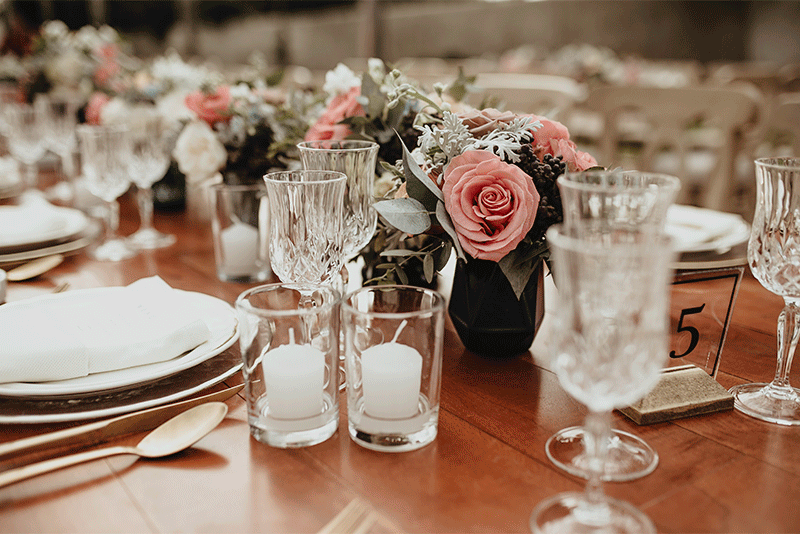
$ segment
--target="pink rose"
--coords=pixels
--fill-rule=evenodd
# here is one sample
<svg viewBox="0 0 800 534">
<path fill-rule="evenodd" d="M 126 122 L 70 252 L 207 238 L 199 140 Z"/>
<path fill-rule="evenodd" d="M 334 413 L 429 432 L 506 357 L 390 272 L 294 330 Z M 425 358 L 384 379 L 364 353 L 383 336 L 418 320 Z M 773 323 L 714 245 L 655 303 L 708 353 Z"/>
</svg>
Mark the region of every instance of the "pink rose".
<svg viewBox="0 0 800 534">
<path fill-rule="evenodd" d="M 562 156 L 564 161 L 567 165 L 567 169 L 572 172 L 583 171 L 592 167 L 597 166 L 597 162 L 594 157 L 587 153 L 578 150 L 574 142 L 562 139 L 557 141 L 551 141 L 554 156 Z"/>
<path fill-rule="evenodd" d="M 94 125 L 101 125 L 101 116 L 103 108 L 109 103 L 111 99 L 108 95 L 98 92 L 94 92 L 90 97 L 87 103 L 85 111 L 85 119 L 87 124 Z"/>
<path fill-rule="evenodd" d="M 231 103 L 230 86 L 222 85 L 214 93 L 207 93 L 200 91 L 196 91 L 187 95 L 185 99 L 185 105 L 191 111 L 201 120 L 212 126 L 218 122 L 227 122 L 231 116 L 230 107 Z"/>
<path fill-rule="evenodd" d="M 493 108 L 488 108 L 481 110 L 475 109 L 456 114 L 468 128 L 471 134 L 476 137 L 482 137 L 497 129 L 499 123 L 509 123 L 518 117 L 515 113 L 507 111 L 503 112 Z"/>
<path fill-rule="evenodd" d="M 461 245 L 465 252 L 475 258 L 498 261 L 515 248 L 533 226 L 540 198 L 530 177 L 517 167 L 504 162 L 491 152 L 478 150 L 465 152 L 451 160 L 445 169 L 443 190 L 445 207 L 450 215 Z"/>
<path fill-rule="evenodd" d="M 597 165 L 596 161 L 590 154 L 577 150 L 576 144 L 569 139 L 569 132 L 566 126 L 556 121 L 534 115 L 529 115 L 533 120 L 541 122 L 542 128 L 534 130 L 534 139 L 532 143 L 535 155 L 542 161 L 545 154 L 556 156 L 562 156 L 564 161 L 567 165 L 569 171 L 581 171 Z"/>
<path fill-rule="evenodd" d="M 305 137 L 305 141 L 344 140 L 351 134 L 350 128 L 346 124 L 338 124 L 346 118 L 357 116 L 365 116 L 366 114 L 362 106 L 358 103 L 357 99 L 360 94 L 360 87 L 357 86 L 350 89 L 348 93 L 337 95 L 331 101 L 325 111 L 317 121 L 308 131 Z"/>
</svg>

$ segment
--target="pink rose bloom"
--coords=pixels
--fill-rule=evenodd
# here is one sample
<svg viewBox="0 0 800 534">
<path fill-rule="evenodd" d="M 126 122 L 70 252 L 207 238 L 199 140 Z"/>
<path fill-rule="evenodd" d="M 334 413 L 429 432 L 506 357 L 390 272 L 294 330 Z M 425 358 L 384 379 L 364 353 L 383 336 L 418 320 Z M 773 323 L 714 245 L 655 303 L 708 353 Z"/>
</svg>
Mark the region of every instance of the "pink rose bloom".
<svg viewBox="0 0 800 534">
<path fill-rule="evenodd" d="M 576 144 L 569 139 L 569 132 L 566 126 L 557 121 L 534 115 L 528 115 L 535 121 L 541 122 L 542 128 L 535 130 L 533 143 L 534 153 L 541 161 L 546 153 L 555 156 L 562 156 L 569 171 L 582 171 L 597 165 L 596 161 L 590 154 L 577 150 Z"/>
<path fill-rule="evenodd" d="M 366 114 L 362 106 L 358 103 L 357 98 L 360 94 L 360 87 L 352 87 L 348 93 L 338 95 L 333 98 L 324 112 L 314 125 L 312 125 L 306 134 L 305 141 L 343 140 L 352 133 L 347 125 L 339 123 L 346 118 L 357 116 L 365 116 Z"/>
<path fill-rule="evenodd" d="M 87 123 L 91 125 L 101 125 L 101 114 L 103 109 L 111 99 L 108 95 L 98 92 L 94 92 L 90 97 L 87 103 L 85 111 L 85 118 Z"/>
<path fill-rule="evenodd" d="M 450 215 L 463 250 L 474 258 L 498 261 L 515 248 L 533 226 L 540 198 L 530 177 L 517 167 L 504 162 L 490 151 L 467 151 L 452 159 L 445 169 L 443 190 L 445 207 Z"/>
<path fill-rule="evenodd" d="M 226 122 L 231 118 L 230 107 L 231 103 L 230 86 L 222 85 L 213 93 L 205 93 L 201 91 L 196 91 L 187 95 L 185 99 L 185 105 L 191 111 L 201 120 L 212 126 L 218 122 Z"/>
<path fill-rule="evenodd" d="M 566 140 L 560 140 L 556 141 L 551 141 L 553 152 L 555 156 L 562 156 L 564 161 L 567 165 L 568 170 L 573 172 L 585 170 L 592 167 L 597 166 L 597 162 L 593 156 L 585 152 L 578 150 L 574 142 Z"/>
<path fill-rule="evenodd" d="M 493 108 L 487 108 L 482 110 L 473 109 L 457 114 L 459 118 L 468 128 L 471 134 L 476 137 L 482 137 L 497 129 L 499 123 L 509 123 L 518 117 L 515 113 L 507 111 L 503 112 Z"/>
</svg>

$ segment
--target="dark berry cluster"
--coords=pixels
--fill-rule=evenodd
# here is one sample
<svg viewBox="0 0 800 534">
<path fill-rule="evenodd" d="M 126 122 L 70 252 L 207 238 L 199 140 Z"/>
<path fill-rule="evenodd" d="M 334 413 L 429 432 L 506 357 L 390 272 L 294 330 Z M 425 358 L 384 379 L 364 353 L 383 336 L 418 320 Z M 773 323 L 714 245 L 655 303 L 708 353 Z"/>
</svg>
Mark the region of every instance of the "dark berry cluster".
<svg viewBox="0 0 800 534">
<path fill-rule="evenodd" d="M 529 233 L 535 240 L 539 239 L 550 226 L 563 220 L 563 212 L 560 193 L 555 180 L 566 171 L 566 165 L 561 156 L 554 157 L 547 153 L 541 162 L 533 151 L 533 147 L 529 144 L 524 144 L 519 152 L 520 161 L 514 164 L 517 166 L 532 178 L 535 187 L 540 196 L 540 201 L 533 227 Z"/>
</svg>

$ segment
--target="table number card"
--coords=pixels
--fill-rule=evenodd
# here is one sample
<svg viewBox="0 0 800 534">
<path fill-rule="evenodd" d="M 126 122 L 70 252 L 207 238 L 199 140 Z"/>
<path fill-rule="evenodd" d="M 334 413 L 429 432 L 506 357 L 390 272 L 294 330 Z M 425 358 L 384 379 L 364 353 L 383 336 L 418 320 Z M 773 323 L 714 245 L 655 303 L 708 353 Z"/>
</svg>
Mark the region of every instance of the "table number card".
<svg viewBox="0 0 800 534">
<path fill-rule="evenodd" d="M 658 385 L 642 400 L 620 411 L 639 425 L 650 424 L 685 417 L 733 409 L 733 397 L 714 380 L 721 361 L 724 344 L 744 269 L 743 265 L 724 269 L 681 271 L 676 274 L 673 284 L 671 304 L 671 328 L 669 362 Z"/>
<path fill-rule="evenodd" d="M 744 266 L 711 270 L 683 271 L 676 274 L 671 295 L 671 331 L 669 368 L 692 364 L 706 371 L 710 376 L 715 377 L 720 363 L 725 340 L 744 268 Z"/>
</svg>

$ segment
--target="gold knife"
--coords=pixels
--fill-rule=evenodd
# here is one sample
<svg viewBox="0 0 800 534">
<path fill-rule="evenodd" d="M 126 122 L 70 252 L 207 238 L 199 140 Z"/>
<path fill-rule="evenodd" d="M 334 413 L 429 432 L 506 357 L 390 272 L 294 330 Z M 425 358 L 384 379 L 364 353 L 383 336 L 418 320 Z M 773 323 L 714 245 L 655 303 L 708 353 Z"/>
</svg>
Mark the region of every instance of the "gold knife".
<svg viewBox="0 0 800 534">
<path fill-rule="evenodd" d="M 86 446 L 100 443 L 114 437 L 154 428 L 163 422 L 191 407 L 211 401 L 223 401 L 238 393 L 243 388 L 242 384 L 213 393 L 192 399 L 156 407 L 133 413 L 123 415 L 110 419 L 91 423 L 0 444 L 0 458 L 19 453 L 27 454 L 45 449 L 51 446 L 61 447 L 80 444 Z"/>
</svg>

